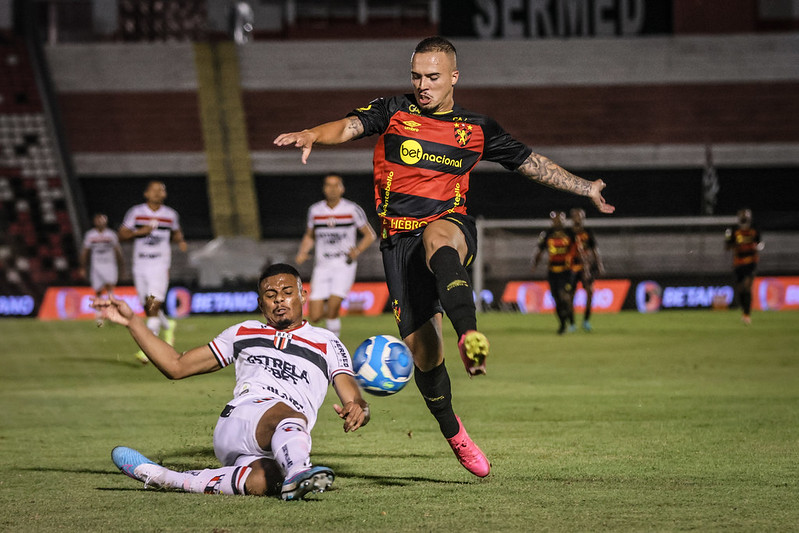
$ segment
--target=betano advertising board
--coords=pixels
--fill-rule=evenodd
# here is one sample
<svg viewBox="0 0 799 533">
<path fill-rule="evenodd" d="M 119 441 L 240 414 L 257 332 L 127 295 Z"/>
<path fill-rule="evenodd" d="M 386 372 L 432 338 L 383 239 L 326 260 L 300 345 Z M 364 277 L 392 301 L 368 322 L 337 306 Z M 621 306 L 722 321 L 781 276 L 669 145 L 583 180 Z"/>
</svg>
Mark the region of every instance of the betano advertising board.
<svg viewBox="0 0 799 533">
<path fill-rule="evenodd" d="M 195 314 L 250 313 L 258 313 L 258 294 L 254 291 L 193 291 L 180 286 L 169 289 L 165 304 L 167 315 L 180 318 Z M 90 307 L 95 295 L 90 287 L 54 287 L 48 289 L 39 311 L 39 318 L 45 320 L 69 320 L 94 318 L 94 310 Z M 388 299 L 388 290 L 384 282 L 360 282 L 354 284 L 348 296 L 342 304 L 342 315 L 351 314 L 375 315 L 382 313 Z M 143 309 L 134 287 L 125 286 L 116 288 L 115 296 L 126 301 L 136 313 L 143 314 Z M 304 284 L 304 288 L 310 292 L 310 284 Z"/>
</svg>

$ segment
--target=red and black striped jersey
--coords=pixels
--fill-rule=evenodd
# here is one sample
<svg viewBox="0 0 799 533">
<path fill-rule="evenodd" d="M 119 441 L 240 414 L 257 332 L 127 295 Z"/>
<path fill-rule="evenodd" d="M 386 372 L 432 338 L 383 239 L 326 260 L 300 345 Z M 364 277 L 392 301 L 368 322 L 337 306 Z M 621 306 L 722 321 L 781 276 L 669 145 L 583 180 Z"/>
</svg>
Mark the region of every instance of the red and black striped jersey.
<svg viewBox="0 0 799 533">
<path fill-rule="evenodd" d="M 547 251 L 549 260 L 548 267 L 550 272 L 557 273 L 570 269 L 572 258 L 574 254 L 575 244 L 575 236 L 571 229 L 567 228 L 559 229 L 551 228 L 542 232 L 539 237 L 538 244 L 539 249 Z"/>
<path fill-rule="evenodd" d="M 753 228 L 738 228 L 728 228 L 725 233 L 725 240 L 728 248 L 733 249 L 733 266 L 738 266 L 757 263 L 759 258 L 758 250 L 758 246 L 760 242 L 760 236 L 759 231 Z"/>
<path fill-rule="evenodd" d="M 347 116 L 357 116 L 365 127 L 363 136 L 380 135 L 373 157 L 375 200 L 377 212 L 381 220 L 383 238 L 400 232 L 417 231 L 430 222 L 450 213 L 466 214 L 470 172 L 481 159 L 499 163 L 509 170 L 515 170 L 526 160 L 532 150 L 506 133 L 493 119 L 456 106 L 450 111 L 432 114 L 424 114 L 416 103 L 412 94 L 385 98 L 378 98 L 365 107 L 358 108 Z"/>
<path fill-rule="evenodd" d="M 571 259 L 571 269 L 575 272 L 583 271 L 584 267 L 582 260 L 582 256 L 579 251 L 579 247 L 585 253 L 595 249 L 596 245 L 593 232 L 589 229 L 584 227 L 579 230 L 571 230 L 574 232 L 575 246 L 573 251 L 573 255 Z"/>
</svg>

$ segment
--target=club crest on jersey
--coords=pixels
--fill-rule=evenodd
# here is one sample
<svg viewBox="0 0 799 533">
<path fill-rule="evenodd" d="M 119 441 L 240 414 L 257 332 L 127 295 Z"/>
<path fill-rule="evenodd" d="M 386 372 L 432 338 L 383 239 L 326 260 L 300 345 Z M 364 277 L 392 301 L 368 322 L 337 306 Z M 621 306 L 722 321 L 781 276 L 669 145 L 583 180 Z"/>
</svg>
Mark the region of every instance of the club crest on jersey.
<svg viewBox="0 0 799 533">
<path fill-rule="evenodd" d="M 472 125 L 461 123 L 454 123 L 455 128 L 454 132 L 455 138 L 459 145 L 463 147 L 467 144 L 471 136 L 472 132 Z"/>
<path fill-rule="evenodd" d="M 287 347 L 292 337 L 293 336 L 289 333 L 281 331 L 277 331 L 275 335 L 274 344 L 276 348 L 282 351 Z"/>
</svg>

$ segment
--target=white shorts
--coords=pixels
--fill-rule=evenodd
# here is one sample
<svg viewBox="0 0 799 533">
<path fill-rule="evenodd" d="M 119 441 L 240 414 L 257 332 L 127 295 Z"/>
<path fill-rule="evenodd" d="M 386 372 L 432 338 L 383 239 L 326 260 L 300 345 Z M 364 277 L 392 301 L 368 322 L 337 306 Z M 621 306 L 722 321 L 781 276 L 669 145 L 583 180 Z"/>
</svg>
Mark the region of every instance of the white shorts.
<svg viewBox="0 0 799 533">
<path fill-rule="evenodd" d="M 169 272 L 168 268 L 160 268 L 158 269 L 134 270 L 133 275 L 134 283 L 140 300 L 144 303 L 147 297 L 151 295 L 158 301 L 165 302 L 169 281 Z"/>
<path fill-rule="evenodd" d="M 256 395 L 246 395 L 238 397 L 228 403 L 219 418 L 215 428 L 213 442 L 215 454 L 223 466 L 246 466 L 257 460 L 265 458 L 274 459 L 273 452 L 261 449 L 257 442 L 255 434 L 258 423 L 265 412 L 278 403 L 286 403 L 279 399 L 263 398 Z"/>
<path fill-rule="evenodd" d="M 116 265 L 113 264 L 109 265 L 104 265 L 96 267 L 92 267 L 90 271 L 90 280 L 92 288 L 97 292 L 103 289 L 107 285 L 116 286 L 118 279 L 118 269 Z"/>
<path fill-rule="evenodd" d="M 357 263 L 353 262 L 352 264 L 338 264 L 332 265 L 323 263 L 314 267 L 311 280 L 311 292 L 309 296 L 309 300 L 325 300 L 332 296 L 337 296 L 343 299 L 346 299 L 354 282 L 356 273 Z"/>
</svg>

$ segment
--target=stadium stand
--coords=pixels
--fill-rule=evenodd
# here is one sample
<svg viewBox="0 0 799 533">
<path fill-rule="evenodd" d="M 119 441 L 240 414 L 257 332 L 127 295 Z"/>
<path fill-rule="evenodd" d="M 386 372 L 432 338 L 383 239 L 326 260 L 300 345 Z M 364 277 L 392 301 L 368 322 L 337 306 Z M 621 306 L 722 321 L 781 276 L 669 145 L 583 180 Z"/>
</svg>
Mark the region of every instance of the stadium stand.
<svg viewBox="0 0 799 533">
<path fill-rule="evenodd" d="M 73 284 L 77 278 L 77 255 L 74 236 L 63 187 L 53 149 L 53 140 L 46 125 L 46 119 L 28 54 L 23 41 L 12 34 L 6 32 L 0 39 L 0 204 L 0 274 L 3 291 L 8 294 L 40 294 L 47 284 Z"/>
<path fill-rule="evenodd" d="M 615 217 L 676 217 L 697 215 L 705 150 L 712 150 L 722 183 L 717 215 L 731 215 L 745 197 L 767 227 L 769 244 L 795 237 L 799 222 L 786 194 L 770 200 L 767 188 L 787 185 L 798 164 L 798 122 L 783 119 L 799 112 L 796 34 L 748 34 L 716 35 L 694 30 L 690 35 L 647 36 L 635 39 L 457 40 L 464 66 L 457 93 L 460 104 L 493 115 L 506 129 L 573 171 L 609 181 L 608 197 L 621 209 Z M 255 40 L 235 49 L 235 54 L 212 55 L 209 62 L 237 62 L 239 81 L 216 77 L 240 93 L 245 137 L 230 145 L 249 156 L 260 212 L 261 239 L 268 242 L 269 257 L 291 259 L 304 223 L 303 210 L 318 194 L 318 177 L 332 168 L 348 175 L 348 193 L 364 205 L 370 204 L 371 139 L 330 150 L 318 149 L 307 166 L 300 166 L 296 152 L 272 149 L 271 141 L 277 133 L 336 118 L 377 96 L 408 90 L 407 54 L 419 36 L 435 32 L 435 2 L 297 0 L 252 3 L 257 10 L 282 5 L 279 32 L 254 32 Z M 116 33 L 92 43 L 51 43 L 46 50 L 68 145 L 88 211 L 118 209 L 110 218 L 118 224 L 122 211 L 140 197 L 141 181 L 155 177 L 167 181 L 171 203 L 181 214 L 186 234 L 198 247 L 218 235 L 212 204 L 211 162 L 234 154 L 209 145 L 208 117 L 228 112 L 221 102 L 204 117 L 202 71 L 210 63 L 199 59 L 197 39 L 224 39 L 210 18 L 222 9 L 218 3 L 164 2 L 192 9 L 193 24 L 184 34 L 168 35 L 156 13 L 139 16 L 153 1 L 121 1 Z M 474 215 L 540 218 L 567 201 L 539 187 L 530 195 L 517 178 L 487 166 L 474 175 L 474 200 L 491 191 L 488 202 L 471 201 Z M 625 234 L 614 240 L 612 233 L 603 240 L 603 252 L 623 271 L 685 267 L 656 260 L 643 264 L 629 259 L 627 243 L 638 236 Z M 774 272 L 782 272 L 787 262 L 775 249 L 796 250 L 791 243 L 770 248 L 763 264 L 776 259 Z M 173 278 L 190 283 L 197 275 L 177 258 Z M 722 274 L 730 269 L 722 252 L 701 268 Z M 365 279 L 383 276 L 374 247 L 375 260 L 358 270 Z M 768 187 L 748 188 L 753 171 Z M 386 28 L 396 23 L 414 32 L 413 36 Z M 17 193 L 10 180 L 0 190 Z M 653 197 L 653 190 L 662 191 L 668 202 Z M 713 248 L 714 233 L 708 234 L 707 249 Z M 221 137 L 230 122 L 219 121 Z M 196 8 L 206 4 L 208 20 Z M 677 242 L 684 237 L 685 229 L 677 229 Z M 120 201 L 108 207 L 109 194 Z"/>
</svg>

